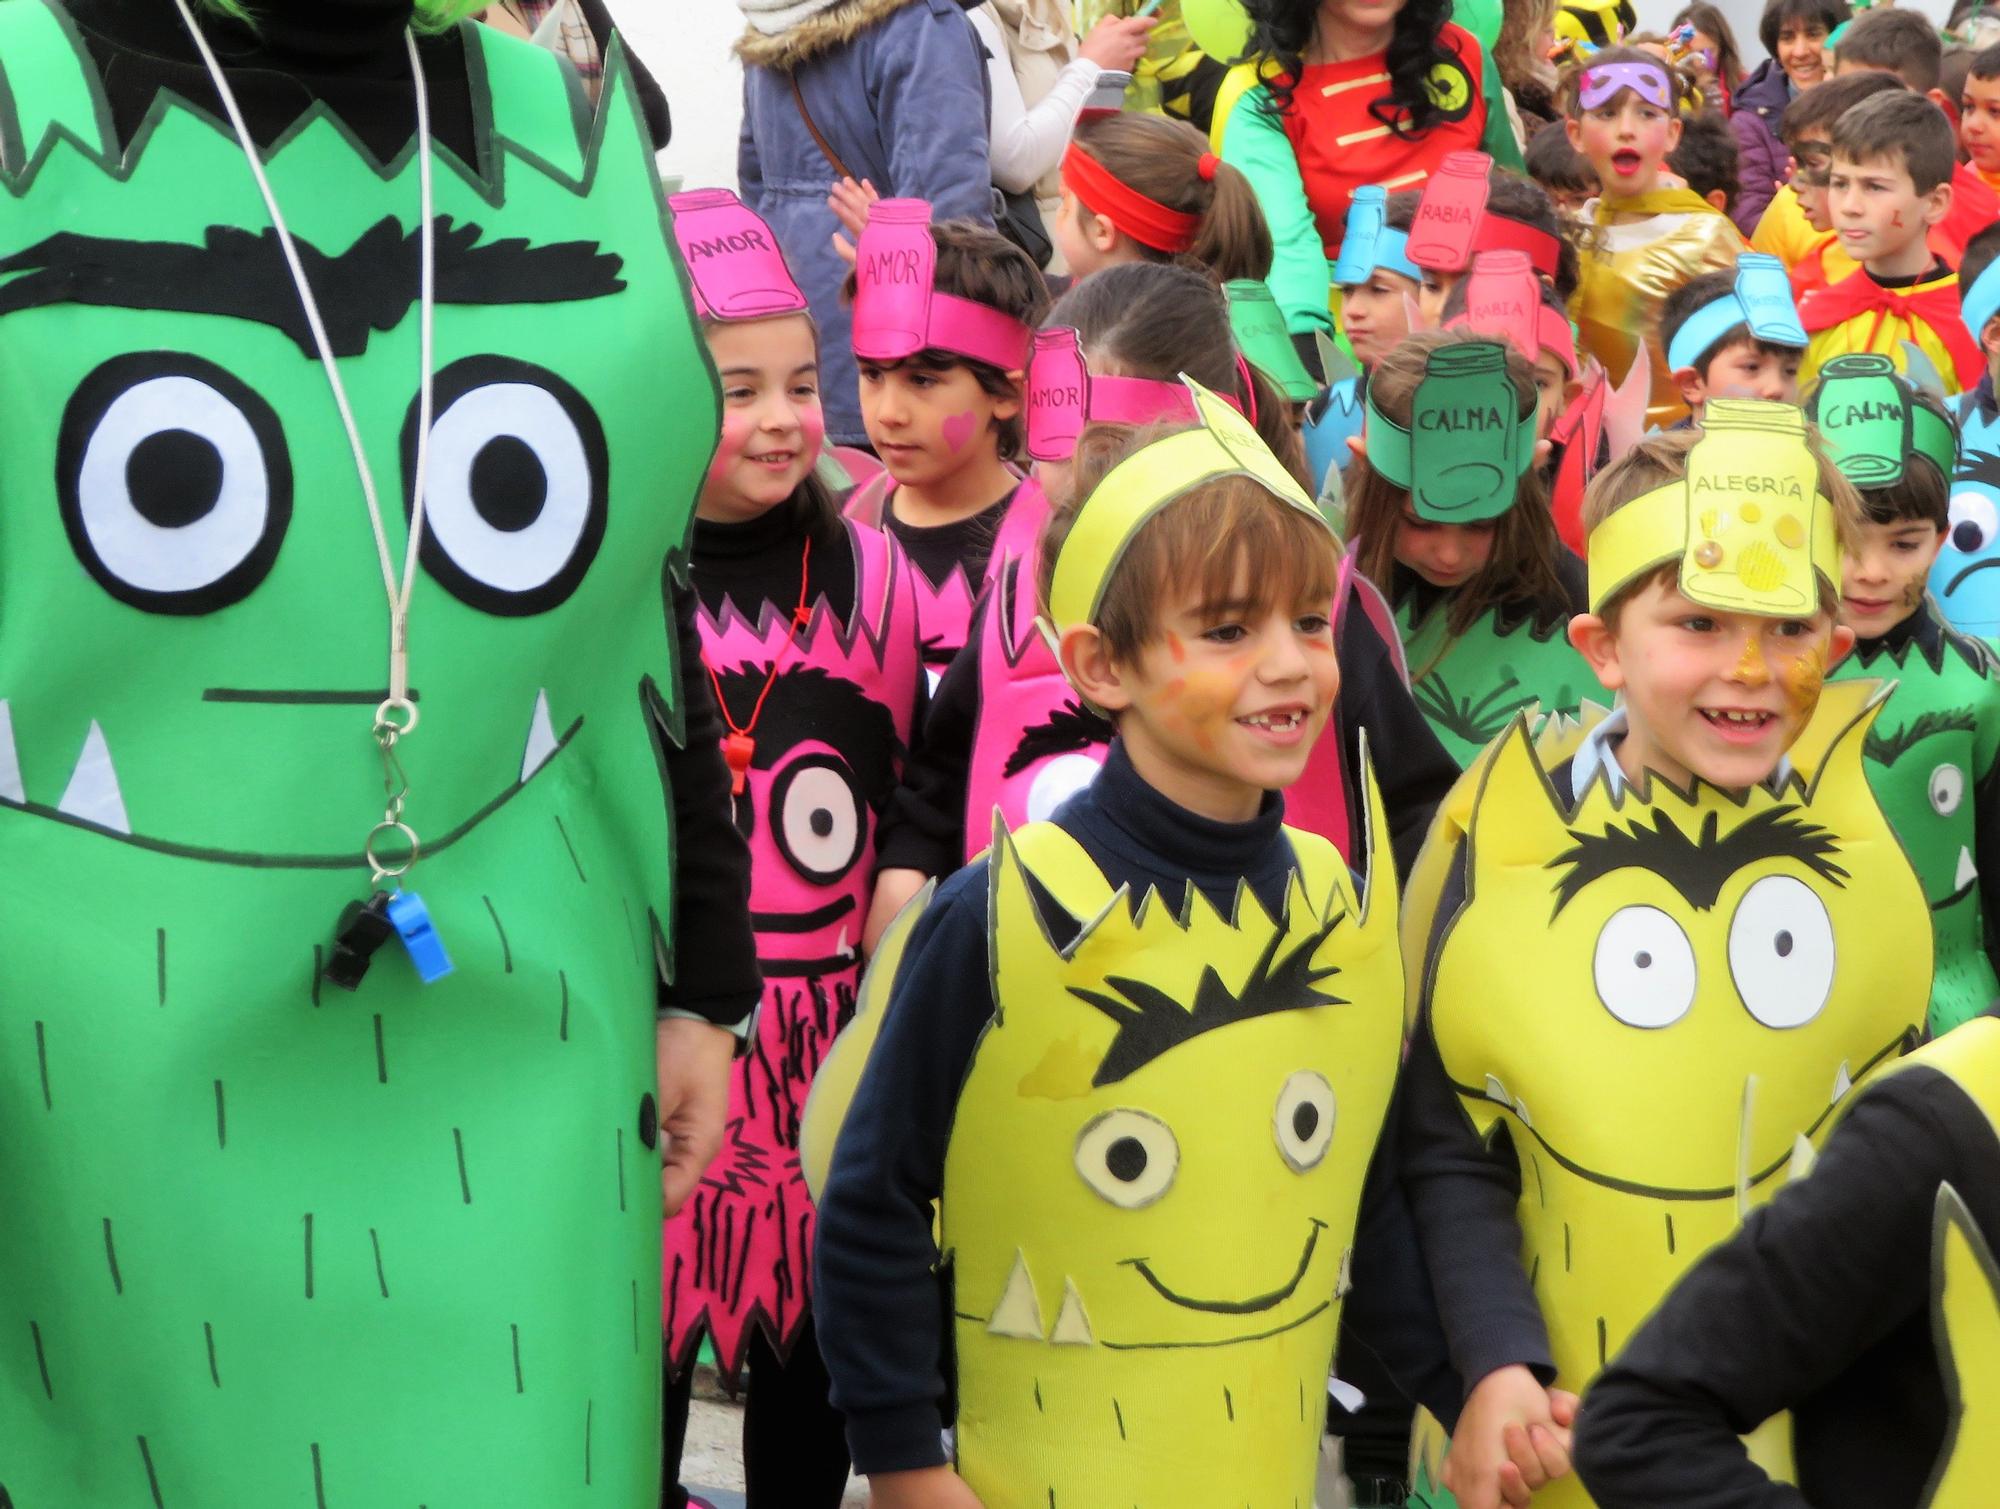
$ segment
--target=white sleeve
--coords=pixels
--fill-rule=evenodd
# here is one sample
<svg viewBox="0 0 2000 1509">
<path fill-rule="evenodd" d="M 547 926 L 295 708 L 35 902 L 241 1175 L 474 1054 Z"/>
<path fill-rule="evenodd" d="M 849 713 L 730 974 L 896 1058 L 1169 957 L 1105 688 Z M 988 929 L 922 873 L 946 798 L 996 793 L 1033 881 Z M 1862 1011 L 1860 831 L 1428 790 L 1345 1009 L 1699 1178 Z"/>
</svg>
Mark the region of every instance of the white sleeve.
<svg viewBox="0 0 2000 1509">
<path fill-rule="evenodd" d="M 1026 107 L 998 23 L 982 6 L 966 11 L 987 53 L 992 100 L 990 155 L 994 181 L 1006 192 L 1026 192 L 1059 164 L 1077 118 L 1102 71 L 1095 62 L 1079 58 L 1063 66 L 1046 96 L 1031 109 Z"/>
</svg>

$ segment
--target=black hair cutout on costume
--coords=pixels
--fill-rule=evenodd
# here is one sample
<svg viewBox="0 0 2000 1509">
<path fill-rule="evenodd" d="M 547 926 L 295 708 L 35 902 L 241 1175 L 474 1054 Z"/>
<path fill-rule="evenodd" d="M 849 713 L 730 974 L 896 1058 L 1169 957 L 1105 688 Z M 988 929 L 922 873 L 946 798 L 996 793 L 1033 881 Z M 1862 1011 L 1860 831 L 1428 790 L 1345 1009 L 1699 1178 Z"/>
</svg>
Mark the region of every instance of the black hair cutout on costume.
<svg viewBox="0 0 2000 1509">
<path fill-rule="evenodd" d="M 1901 728 L 1887 734 L 1870 731 L 1864 741 L 1864 757 L 1886 766 L 1891 765 L 1922 741 L 1939 734 L 1956 731 L 1977 732 L 1977 716 L 1970 709 L 1927 710 Z"/>
<path fill-rule="evenodd" d="M 275 228 L 254 232 L 231 226 L 209 226 L 201 244 L 116 239 L 62 232 L 0 260 L 0 315 L 63 303 L 244 318 L 280 330 L 311 360 L 317 352 Z M 482 227 L 436 218 L 436 299 L 442 305 L 508 305 L 583 301 L 621 292 L 623 259 L 585 240 L 533 246 L 518 236 L 479 245 Z M 420 237 L 391 216 L 374 224 L 340 255 L 330 257 L 302 238 L 294 237 L 336 358 L 365 354 L 371 332 L 399 326 L 420 296 Z"/>
<path fill-rule="evenodd" d="M 774 681 L 756 724 L 751 768 L 769 770 L 799 744 L 815 739 L 836 749 L 860 784 L 866 801 L 878 813 L 884 808 L 896 782 L 895 758 L 903 752 L 889 708 L 870 698 L 853 683 L 818 666 L 806 665 L 783 670 Z M 733 670 L 716 670 L 721 698 L 732 719 L 748 719 L 769 671 L 769 664 L 748 662 Z"/>
<path fill-rule="evenodd" d="M 1069 991 L 1116 1022 L 1118 1032 L 1092 1079 L 1094 1088 L 1118 1082 L 1167 1052 L 1205 1032 L 1258 1017 L 1319 1006 L 1345 1004 L 1345 999 L 1322 990 L 1320 983 L 1338 973 L 1338 968 L 1313 963 L 1319 949 L 1339 921 L 1338 917 L 1319 928 L 1284 959 L 1274 964 L 1275 954 L 1287 935 L 1277 931 L 1261 953 L 1241 992 L 1230 992 L 1211 965 L 1204 968 L 1190 1009 L 1147 981 L 1107 976 L 1105 982 L 1126 999 L 1074 986 Z"/>
<path fill-rule="evenodd" d="M 1672 885 L 1688 905 L 1701 911 L 1712 909 L 1726 880 L 1743 868 L 1762 859 L 1794 859 L 1833 884 L 1842 885 L 1849 873 L 1826 856 L 1840 851 L 1835 837 L 1825 829 L 1792 816 L 1801 809 L 1789 804 L 1752 815 L 1725 837 L 1718 837 L 1718 813 L 1705 815 L 1699 837 L 1692 840 L 1662 811 L 1655 810 L 1651 827 L 1636 819 L 1623 829 L 1613 827 L 1601 835 L 1569 831 L 1576 844 L 1549 862 L 1547 868 L 1567 867 L 1556 885 L 1556 914 L 1587 885 L 1620 869 L 1648 869 Z"/>
<path fill-rule="evenodd" d="M 1003 766 L 1003 776 L 1010 777 L 1019 774 L 1040 759 L 1108 744 L 1115 733 L 1110 723 L 1100 715 L 1085 709 L 1075 698 L 1067 700 L 1042 722 L 1027 728 Z"/>
</svg>

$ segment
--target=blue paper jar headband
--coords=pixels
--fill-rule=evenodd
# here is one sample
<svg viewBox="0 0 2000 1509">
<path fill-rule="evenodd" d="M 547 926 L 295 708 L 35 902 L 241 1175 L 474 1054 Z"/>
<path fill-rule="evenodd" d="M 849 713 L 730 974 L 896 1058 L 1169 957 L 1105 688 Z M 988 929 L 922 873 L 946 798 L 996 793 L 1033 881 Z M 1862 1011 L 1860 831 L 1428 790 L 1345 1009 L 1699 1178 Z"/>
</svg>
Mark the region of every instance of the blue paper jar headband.
<svg viewBox="0 0 2000 1509">
<path fill-rule="evenodd" d="M 1747 325 L 1753 339 L 1775 345 L 1804 350 L 1809 339 L 1800 322 L 1784 265 L 1776 256 L 1746 252 L 1739 257 L 1735 282 L 1731 291 L 1699 309 L 1680 326 L 1669 345 L 1667 359 L 1670 371 L 1694 367 L 1700 357 L 1737 325 Z M 2000 301 L 2000 285 L 1996 285 L 1995 298 Z"/>
<path fill-rule="evenodd" d="M 1345 286 L 1366 283 L 1378 267 L 1421 282 L 1423 272 L 1408 256 L 1408 232 L 1386 225 L 1386 189 L 1380 184 L 1362 186 L 1355 191 L 1349 207 L 1343 238 L 1332 272 L 1332 282 Z"/>
</svg>

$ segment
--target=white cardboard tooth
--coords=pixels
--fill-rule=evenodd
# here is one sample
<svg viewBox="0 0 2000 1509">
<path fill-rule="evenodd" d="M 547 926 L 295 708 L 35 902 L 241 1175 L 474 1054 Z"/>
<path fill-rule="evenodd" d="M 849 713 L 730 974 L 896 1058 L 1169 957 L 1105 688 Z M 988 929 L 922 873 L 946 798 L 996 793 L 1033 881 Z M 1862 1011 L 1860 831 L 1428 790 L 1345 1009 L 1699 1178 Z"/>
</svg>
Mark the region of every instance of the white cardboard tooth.
<svg viewBox="0 0 2000 1509">
<path fill-rule="evenodd" d="M 1504 1106 L 1510 1105 L 1510 1098 L 1503 1083 L 1495 1076 L 1489 1073 L 1485 1081 L 1485 1091 L 1487 1098 Z"/>
<path fill-rule="evenodd" d="M 1837 1103 L 1845 1097 L 1852 1088 L 1851 1072 L 1848 1061 L 1843 1060 L 1837 1069 L 1832 1092 L 1832 1102 Z"/>
<path fill-rule="evenodd" d="M 1064 1296 L 1057 1316 L 1048 1338 L 1053 1345 L 1095 1345 L 1094 1336 L 1073 1280 L 1066 1279 Z"/>
<path fill-rule="evenodd" d="M 100 725 L 93 719 L 82 750 L 58 805 L 58 810 L 67 815 L 122 834 L 131 834 L 130 825 L 114 766 Z"/>
<path fill-rule="evenodd" d="M 0 699 L 0 799 L 25 805 L 26 798 L 17 749 L 13 735 L 10 709 L 7 699 Z"/>
<path fill-rule="evenodd" d="M 525 782 L 557 751 L 558 742 L 554 732 L 546 689 L 538 691 L 532 712 L 530 726 L 522 762 L 520 780 Z"/>
<path fill-rule="evenodd" d="M 1962 845 L 1954 881 L 1954 889 L 1965 889 L 1977 880 L 1979 872 L 1968 847 Z"/>
<path fill-rule="evenodd" d="M 1794 1182 L 1807 1176 L 1816 1162 L 1817 1154 L 1807 1137 L 1802 1133 L 1796 1137 L 1788 1168 L 1787 1182 Z"/>
<path fill-rule="evenodd" d="M 990 1334 L 1042 1341 L 1043 1334 L 1038 1302 L 1023 1254 L 1018 1251 L 1001 1297 L 989 1319 L 988 1330 Z"/>
</svg>

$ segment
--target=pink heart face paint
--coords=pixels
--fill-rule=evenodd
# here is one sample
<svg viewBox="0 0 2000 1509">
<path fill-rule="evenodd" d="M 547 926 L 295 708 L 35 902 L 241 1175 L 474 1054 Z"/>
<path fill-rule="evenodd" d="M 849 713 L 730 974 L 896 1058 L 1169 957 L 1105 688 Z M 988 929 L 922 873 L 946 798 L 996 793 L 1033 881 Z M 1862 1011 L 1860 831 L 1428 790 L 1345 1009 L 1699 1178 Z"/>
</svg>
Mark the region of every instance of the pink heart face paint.
<svg viewBox="0 0 2000 1509">
<path fill-rule="evenodd" d="M 964 450 L 979 427 L 978 416 L 970 411 L 947 416 L 942 423 L 941 432 L 947 448 L 954 454 Z"/>
</svg>

